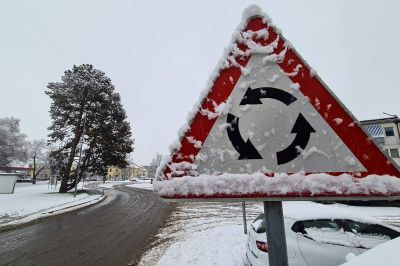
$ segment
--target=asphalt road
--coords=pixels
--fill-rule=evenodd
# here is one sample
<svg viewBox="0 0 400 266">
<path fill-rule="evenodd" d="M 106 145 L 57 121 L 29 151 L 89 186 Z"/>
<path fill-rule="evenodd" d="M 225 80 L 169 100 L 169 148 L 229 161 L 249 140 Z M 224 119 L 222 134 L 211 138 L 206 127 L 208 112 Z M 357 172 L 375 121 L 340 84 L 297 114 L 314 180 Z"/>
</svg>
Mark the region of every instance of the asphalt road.
<svg viewBox="0 0 400 266">
<path fill-rule="evenodd" d="M 93 206 L 72 212 L 48 218 L 36 223 L 12 230 L 0 233 L 0 265 L 127 265 L 130 261 L 133 265 L 140 257 L 150 242 L 152 237 L 173 209 L 173 205 L 161 202 L 153 192 L 121 186 L 117 186 L 115 190 L 107 190 L 108 197 L 102 202 Z"/>
</svg>

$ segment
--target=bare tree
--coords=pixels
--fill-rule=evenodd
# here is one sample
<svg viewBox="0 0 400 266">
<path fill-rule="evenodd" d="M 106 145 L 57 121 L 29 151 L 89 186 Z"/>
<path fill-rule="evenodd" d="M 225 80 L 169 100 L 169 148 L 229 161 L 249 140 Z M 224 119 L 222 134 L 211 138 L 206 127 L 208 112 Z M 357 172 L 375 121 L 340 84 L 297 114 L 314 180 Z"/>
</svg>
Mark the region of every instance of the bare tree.
<svg viewBox="0 0 400 266">
<path fill-rule="evenodd" d="M 162 155 L 161 154 L 157 153 L 155 157 L 152 160 L 148 167 L 145 168 L 147 168 L 149 177 L 154 178 L 155 176 L 156 170 L 160 164 L 162 159 Z"/>
<path fill-rule="evenodd" d="M 37 177 L 40 173 L 42 171 L 48 166 L 47 163 L 47 159 L 46 144 L 45 140 L 41 139 L 39 140 L 34 140 L 28 143 L 28 158 L 33 164 L 33 173 L 32 184 L 36 184 L 36 181 Z M 37 167 L 38 162 L 40 165 L 40 167 Z"/>
<path fill-rule="evenodd" d="M 25 140 L 26 136 L 20 132 L 20 128 L 19 124 L 20 120 L 12 117 L 10 118 L 0 118 L 0 166 L 8 166 L 13 163 L 26 161 L 26 149 Z"/>
</svg>

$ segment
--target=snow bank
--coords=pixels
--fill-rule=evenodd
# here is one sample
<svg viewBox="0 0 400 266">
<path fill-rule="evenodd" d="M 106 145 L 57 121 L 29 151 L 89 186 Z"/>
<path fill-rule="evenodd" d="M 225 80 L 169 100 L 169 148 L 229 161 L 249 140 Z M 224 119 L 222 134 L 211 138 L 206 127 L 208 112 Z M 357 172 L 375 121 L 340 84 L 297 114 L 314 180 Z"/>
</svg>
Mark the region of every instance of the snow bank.
<svg viewBox="0 0 400 266">
<path fill-rule="evenodd" d="M 248 195 L 271 196 L 283 196 L 287 195 L 314 196 L 327 194 L 342 195 L 396 195 L 400 194 L 400 179 L 389 175 L 370 175 L 363 178 L 356 178 L 348 174 L 344 174 L 337 176 L 321 173 L 305 175 L 301 173 L 290 174 L 277 174 L 273 177 L 269 177 L 262 173 L 256 173 L 252 174 L 224 174 L 217 176 L 206 175 L 177 177 L 170 180 L 158 181 L 154 181 L 154 190 L 162 196 L 167 198 L 175 196 L 188 197 L 204 196 L 208 197 L 229 196 L 244 196 Z"/>
</svg>

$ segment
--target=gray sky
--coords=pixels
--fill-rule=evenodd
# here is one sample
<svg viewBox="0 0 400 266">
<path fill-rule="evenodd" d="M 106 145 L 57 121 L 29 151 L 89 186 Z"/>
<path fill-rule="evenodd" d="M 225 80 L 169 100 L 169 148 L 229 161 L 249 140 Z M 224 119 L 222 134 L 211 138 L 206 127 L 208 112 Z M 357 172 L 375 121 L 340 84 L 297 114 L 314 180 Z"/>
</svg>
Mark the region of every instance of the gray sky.
<svg viewBox="0 0 400 266">
<path fill-rule="evenodd" d="M 361 120 L 383 117 L 382 112 L 399 115 L 400 88 L 397 82 L 400 58 L 400 32 L 397 28 L 400 24 L 400 1 L 275 1 L 271 0 L 257 1 L 210 1 L 206 0 L 200 1 L 81 1 L 70 0 L 66 1 L 3 1 L 0 5 L 0 52 L 1 94 L 0 117 L 14 116 L 20 119 L 22 131 L 27 134 L 29 139 L 46 138 L 47 128 L 51 123 L 48 113 L 50 102 L 44 91 L 48 82 L 59 81 L 64 71 L 76 64 L 88 63 L 105 72 L 121 95 L 136 142 L 136 147 L 133 158 L 138 163 L 147 164 L 157 152 L 166 154 L 170 143 L 177 137 L 177 131 L 183 123 L 227 45 L 235 28 L 240 21 L 243 9 L 253 3 L 258 4 L 269 15 L 287 38 L 356 117 Z"/>
</svg>

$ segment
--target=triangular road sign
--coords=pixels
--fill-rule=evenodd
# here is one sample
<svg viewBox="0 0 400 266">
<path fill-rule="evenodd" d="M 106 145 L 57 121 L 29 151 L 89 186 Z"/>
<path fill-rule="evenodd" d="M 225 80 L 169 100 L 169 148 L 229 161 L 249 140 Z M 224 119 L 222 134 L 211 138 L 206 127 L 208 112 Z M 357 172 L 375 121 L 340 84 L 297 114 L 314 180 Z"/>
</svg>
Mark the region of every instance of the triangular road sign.
<svg viewBox="0 0 400 266">
<path fill-rule="evenodd" d="M 245 11 L 243 20 L 233 38 L 232 44 L 211 79 L 210 85 L 204 93 L 170 157 L 159 169 L 155 190 L 164 198 L 184 198 L 201 199 L 220 198 L 243 199 L 303 199 L 318 198 L 343 199 L 373 197 L 381 199 L 400 195 L 400 173 L 397 165 L 385 155 L 365 132 L 354 117 L 300 56 L 259 8 L 252 6 Z"/>
</svg>

